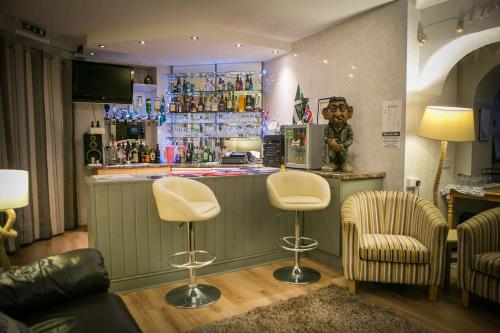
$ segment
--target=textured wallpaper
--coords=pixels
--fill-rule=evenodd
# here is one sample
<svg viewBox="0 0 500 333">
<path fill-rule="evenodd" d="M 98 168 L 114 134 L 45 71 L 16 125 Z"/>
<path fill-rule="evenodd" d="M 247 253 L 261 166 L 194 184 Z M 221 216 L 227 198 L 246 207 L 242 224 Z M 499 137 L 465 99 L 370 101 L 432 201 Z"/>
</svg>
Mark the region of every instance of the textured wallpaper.
<svg viewBox="0 0 500 333">
<path fill-rule="evenodd" d="M 315 120 L 318 99 L 333 96 L 345 96 L 354 109 L 354 114 L 350 122 L 353 128 L 355 139 L 350 149 L 351 161 L 355 171 L 387 171 L 384 187 L 389 190 L 403 190 L 404 158 L 404 116 L 406 89 L 406 31 L 407 1 L 397 1 L 359 15 L 329 29 L 294 43 L 291 53 L 265 63 L 265 90 L 264 103 L 270 106 L 270 118 L 278 120 L 280 124 L 291 124 L 294 98 L 298 82 L 305 97 L 309 97 Z M 384 148 L 382 142 L 382 103 L 386 100 L 401 100 L 403 107 L 401 148 Z M 320 115 L 320 122 L 324 121 Z"/>
</svg>

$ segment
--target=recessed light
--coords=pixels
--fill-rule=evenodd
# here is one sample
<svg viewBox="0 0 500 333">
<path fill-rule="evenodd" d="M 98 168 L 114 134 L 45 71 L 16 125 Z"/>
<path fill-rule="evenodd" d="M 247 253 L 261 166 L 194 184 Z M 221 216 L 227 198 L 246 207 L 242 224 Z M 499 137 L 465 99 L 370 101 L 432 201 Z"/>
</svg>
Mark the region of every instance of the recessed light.
<svg viewBox="0 0 500 333">
<path fill-rule="evenodd" d="M 323 61 L 324 64 L 327 64 L 328 62 L 327 58 L 326 60 L 325 58 Z"/>
<path fill-rule="evenodd" d="M 200 38 L 197 36 L 191 36 L 190 39 L 193 40 L 197 40 Z"/>
<path fill-rule="evenodd" d="M 95 52 L 91 52 L 89 53 L 91 56 L 95 56 L 97 54 Z"/>
<path fill-rule="evenodd" d="M 146 44 L 146 41 L 142 40 L 141 41 L 140 39 L 139 44 L 144 45 Z"/>
<path fill-rule="evenodd" d="M 242 44 L 238 43 L 234 44 L 234 46 L 240 48 L 238 47 L 242 47 Z"/>
<path fill-rule="evenodd" d="M 273 50 L 272 53 L 274 54 L 276 54 L 280 51 L 276 50 Z"/>
<path fill-rule="evenodd" d="M 105 45 L 103 44 L 99 44 L 98 47 L 103 48 L 105 48 Z"/>
<path fill-rule="evenodd" d="M 296 57 L 299 55 L 296 53 L 294 53 L 293 56 Z"/>
<path fill-rule="evenodd" d="M 355 67 L 357 66 L 353 65 L 352 64 L 351 69 L 355 70 L 357 68 Z"/>
<path fill-rule="evenodd" d="M 351 72 L 349 75 L 350 78 L 353 78 L 354 76 Z"/>
</svg>

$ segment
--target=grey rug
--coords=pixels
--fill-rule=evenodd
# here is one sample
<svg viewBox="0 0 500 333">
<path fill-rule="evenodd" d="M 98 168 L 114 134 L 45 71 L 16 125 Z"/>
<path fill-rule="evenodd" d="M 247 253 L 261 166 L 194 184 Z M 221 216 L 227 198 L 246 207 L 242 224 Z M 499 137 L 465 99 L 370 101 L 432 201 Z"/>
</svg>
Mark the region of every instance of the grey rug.
<svg viewBox="0 0 500 333">
<path fill-rule="evenodd" d="M 414 332 L 431 332 L 427 329 L 411 320 L 399 316 L 379 306 L 371 304 L 357 296 L 350 296 L 344 289 L 331 284 L 312 293 L 276 303 L 268 306 L 260 307 L 243 314 L 209 324 L 190 331 L 192 333 L 244 333 L 275 332 L 279 333 L 330 332 L 381 332 L 386 333 L 403 332 L 407 333 Z"/>
</svg>

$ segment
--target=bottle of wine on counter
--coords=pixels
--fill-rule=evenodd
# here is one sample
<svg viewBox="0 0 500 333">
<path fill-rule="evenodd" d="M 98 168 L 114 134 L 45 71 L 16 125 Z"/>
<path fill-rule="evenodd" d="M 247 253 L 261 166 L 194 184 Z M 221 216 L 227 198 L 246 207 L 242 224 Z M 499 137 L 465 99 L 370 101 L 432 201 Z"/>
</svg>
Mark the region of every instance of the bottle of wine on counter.
<svg viewBox="0 0 500 333">
<path fill-rule="evenodd" d="M 138 151 L 135 141 L 132 145 L 132 162 L 135 163 L 139 163 L 139 158 Z"/>
<path fill-rule="evenodd" d="M 149 148 L 151 149 L 147 148 L 148 158 L 149 162 L 152 163 L 156 163 L 156 155 L 157 153 L 154 147 Z"/>
<path fill-rule="evenodd" d="M 161 155 L 160 151 L 159 146 L 160 145 L 156 144 L 156 148 L 155 161 L 153 162 L 158 163 L 160 163 L 161 159 Z"/>
</svg>

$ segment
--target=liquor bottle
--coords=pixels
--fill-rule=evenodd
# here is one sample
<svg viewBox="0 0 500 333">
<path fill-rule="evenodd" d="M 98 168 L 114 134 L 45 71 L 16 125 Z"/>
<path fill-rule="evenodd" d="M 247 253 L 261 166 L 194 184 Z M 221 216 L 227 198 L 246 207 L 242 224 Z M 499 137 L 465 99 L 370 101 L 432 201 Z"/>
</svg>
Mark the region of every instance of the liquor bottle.
<svg viewBox="0 0 500 333">
<path fill-rule="evenodd" d="M 114 142 L 111 143 L 110 160 L 112 164 L 116 164 L 118 161 L 118 159 L 116 147 Z"/>
<path fill-rule="evenodd" d="M 204 111 L 207 112 L 211 111 L 212 105 L 212 97 L 210 96 L 206 101 L 204 105 Z"/>
<path fill-rule="evenodd" d="M 239 75 L 237 75 L 236 78 L 235 86 L 235 90 L 241 90 L 240 83 Z"/>
<path fill-rule="evenodd" d="M 253 107 L 253 99 L 252 95 L 246 95 L 245 98 L 245 111 L 252 111 Z"/>
<path fill-rule="evenodd" d="M 245 90 L 250 90 L 250 87 L 249 76 L 250 75 L 246 74 L 245 81 Z"/>
<path fill-rule="evenodd" d="M 250 75 L 249 82 L 249 90 L 253 90 L 253 83 L 252 78 Z"/>
<path fill-rule="evenodd" d="M 169 104 L 169 113 L 175 113 L 176 111 L 176 98 L 174 97 Z"/>
<path fill-rule="evenodd" d="M 138 151 L 135 141 L 132 145 L 132 163 L 137 163 L 139 162 L 139 158 Z"/>
<path fill-rule="evenodd" d="M 173 92 L 177 93 L 181 93 L 182 86 L 181 84 L 180 77 L 177 77 L 177 81 L 175 91 Z"/>
<path fill-rule="evenodd" d="M 144 147 L 144 163 L 151 163 L 151 159 L 149 155 L 151 152 L 148 145 L 147 144 L 145 149 Z"/>
<path fill-rule="evenodd" d="M 204 112 L 203 96 L 199 96 L 198 100 L 197 111 L 200 112 Z"/>
<path fill-rule="evenodd" d="M 191 144 L 189 143 L 187 144 L 186 153 L 186 163 L 190 164 L 191 162 L 192 164 L 192 155 Z"/>
<path fill-rule="evenodd" d="M 186 81 L 185 94 L 189 94 L 191 91 L 191 83 L 188 81 Z"/>
<path fill-rule="evenodd" d="M 179 149 L 177 143 L 175 143 L 174 152 L 174 164 L 179 164 L 180 162 L 180 158 Z"/>
<path fill-rule="evenodd" d="M 143 146 L 140 141 L 139 141 L 137 149 L 138 151 L 138 161 L 139 163 L 143 163 L 144 161 Z"/>
<path fill-rule="evenodd" d="M 232 110 L 232 106 L 233 106 L 231 93 L 228 93 L 228 97 L 226 97 L 226 111 L 231 112 Z"/>
<path fill-rule="evenodd" d="M 161 161 L 161 153 L 159 147 L 158 143 L 157 145 L 156 143 L 156 150 L 155 159 L 155 163 L 160 163 Z"/>
<path fill-rule="evenodd" d="M 149 153 L 148 151 L 149 155 L 148 153 L 149 159 L 148 157 L 149 163 L 156 163 L 156 157 L 157 151 L 152 147 L 149 149 L 148 147 Z"/>
<path fill-rule="evenodd" d="M 146 112 L 148 116 L 149 117 L 151 113 L 152 107 L 152 103 L 151 98 L 147 98 L 146 101 Z"/>
<path fill-rule="evenodd" d="M 181 91 L 182 95 L 185 95 L 186 93 L 186 86 L 187 88 L 186 84 L 186 80 L 184 78 L 183 81 Z"/>
<path fill-rule="evenodd" d="M 261 110 L 261 96 L 260 94 L 256 94 L 255 105 L 255 110 L 257 111 Z"/>
<path fill-rule="evenodd" d="M 222 87 L 223 83 L 223 81 L 222 77 L 219 77 L 218 81 L 217 85 L 218 83 L 218 91 L 223 91 Z"/>
<path fill-rule="evenodd" d="M 227 97 L 226 96 L 225 100 L 221 94 L 219 101 L 218 109 L 221 113 L 222 112 L 226 111 L 227 99 Z"/>
<path fill-rule="evenodd" d="M 217 97 L 212 97 L 211 110 L 209 111 L 213 112 L 217 112 L 218 110 L 218 104 Z"/>
<path fill-rule="evenodd" d="M 186 156 L 185 147 L 184 145 L 179 147 L 180 162 L 181 164 L 185 164 L 186 162 Z"/>
<path fill-rule="evenodd" d="M 221 160 L 221 151 L 219 142 L 217 142 L 216 145 L 214 155 L 214 159 L 216 162 L 220 162 Z"/>
<path fill-rule="evenodd" d="M 202 157 L 202 162 L 204 163 L 209 162 L 209 157 L 210 151 L 208 147 L 207 143 L 205 143 L 205 147 L 202 154 L 203 154 Z"/>
<path fill-rule="evenodd" d="M 238 97 L 238 107 L 237 111 L 240 112 L 244 112 L 245 110 L 245 96 L 241 95 L 239 96 Z"/>
</svg>

